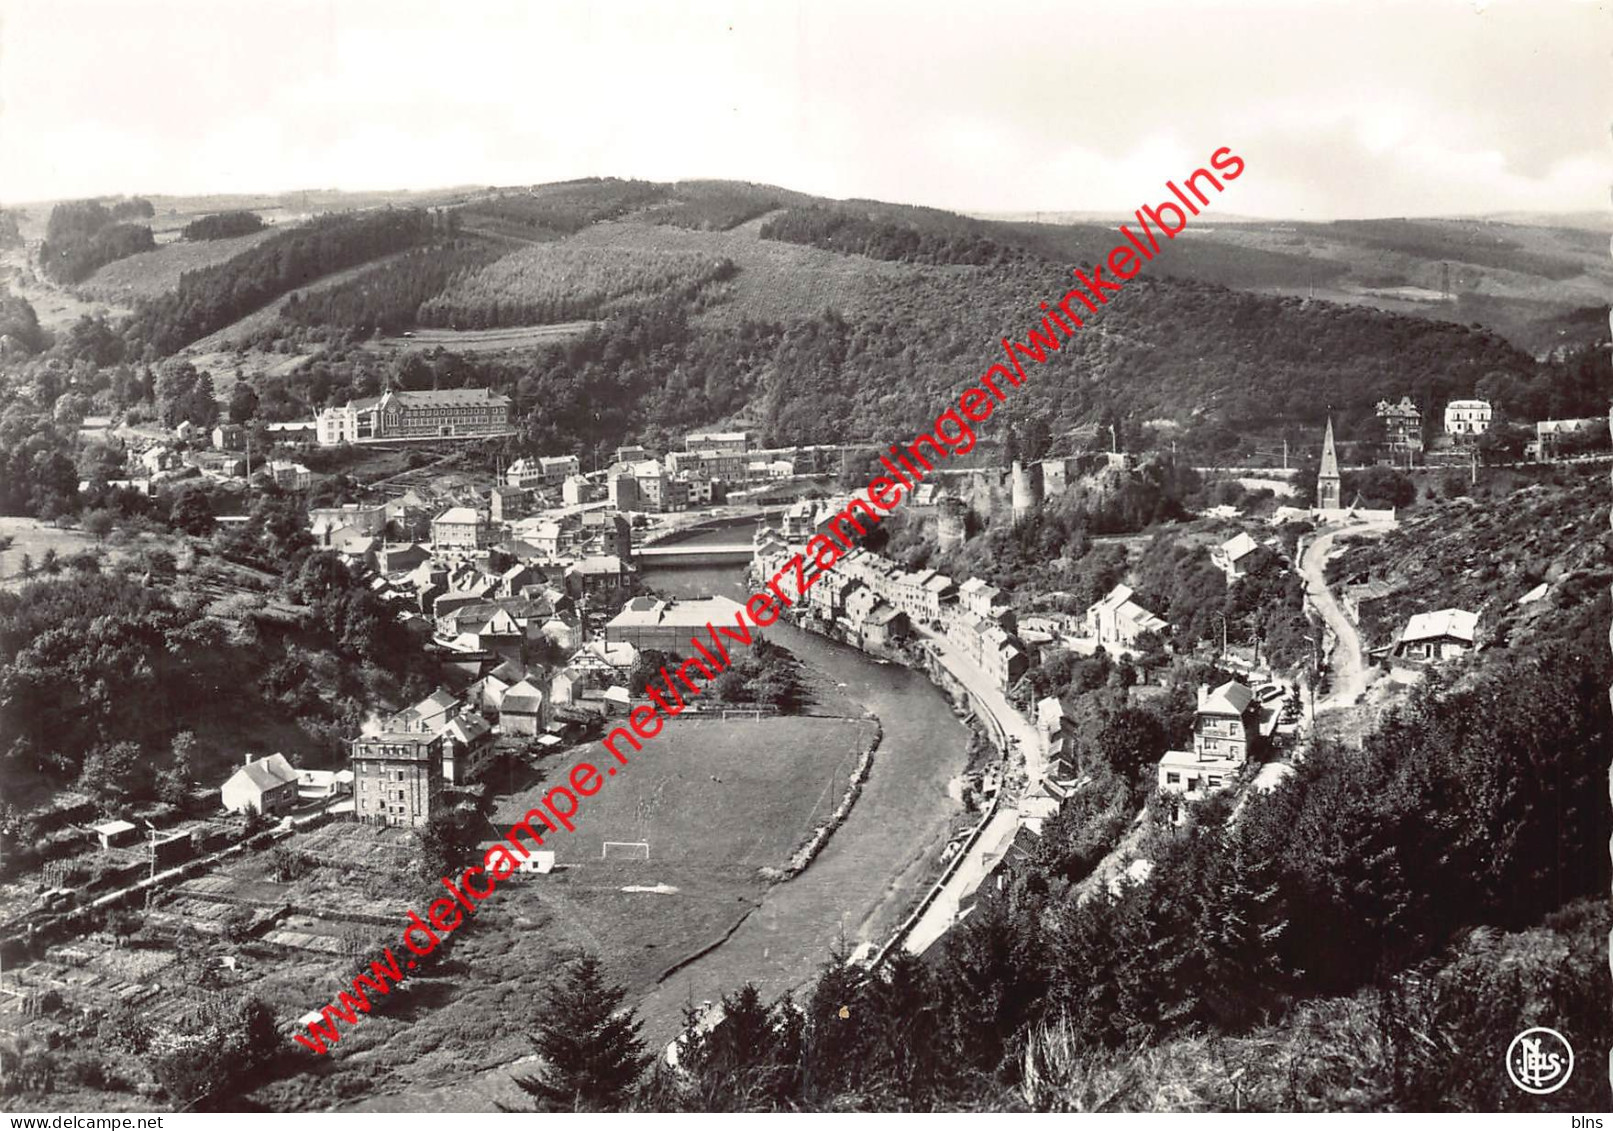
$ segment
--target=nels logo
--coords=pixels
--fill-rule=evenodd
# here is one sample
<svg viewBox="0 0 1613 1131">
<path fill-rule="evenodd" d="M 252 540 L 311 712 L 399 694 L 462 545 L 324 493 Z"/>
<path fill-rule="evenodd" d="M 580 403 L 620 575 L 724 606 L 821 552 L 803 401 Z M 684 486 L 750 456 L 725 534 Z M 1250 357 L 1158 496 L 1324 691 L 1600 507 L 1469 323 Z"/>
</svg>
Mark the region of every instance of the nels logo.
<svg viewBox="0 0 1613 1131">
<path fill-rule="evenodd" d="M 1571 1046 L 1561 1034 L 1550 1028 L 1538 1027 L 1526 1030 L 1513 1040 L 1507 1051 L 1506 1066 L 1510 1078 L 1517 1087 L 1532 1094 L 1543 1095 L 1553 1093 L 1565 1085 L 1572 1072 L 1574 1060 Z"/>
</svg>

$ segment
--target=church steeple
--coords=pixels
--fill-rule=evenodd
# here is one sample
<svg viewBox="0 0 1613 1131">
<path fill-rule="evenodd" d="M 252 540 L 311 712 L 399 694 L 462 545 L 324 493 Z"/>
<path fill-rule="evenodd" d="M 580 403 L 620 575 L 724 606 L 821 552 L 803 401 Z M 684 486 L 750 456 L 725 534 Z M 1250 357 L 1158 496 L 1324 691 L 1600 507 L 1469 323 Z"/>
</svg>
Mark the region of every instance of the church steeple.
<svg viewBox="0 0 1613 1131">
<path fill-rule="evenodd" d="M 1332 421 L 1330 415 L 1327 421 L 1317 486 L 1317 506 L 1321 509 L 1341 509 L 1341 483 L 1335 450 Z"/>
</svg>

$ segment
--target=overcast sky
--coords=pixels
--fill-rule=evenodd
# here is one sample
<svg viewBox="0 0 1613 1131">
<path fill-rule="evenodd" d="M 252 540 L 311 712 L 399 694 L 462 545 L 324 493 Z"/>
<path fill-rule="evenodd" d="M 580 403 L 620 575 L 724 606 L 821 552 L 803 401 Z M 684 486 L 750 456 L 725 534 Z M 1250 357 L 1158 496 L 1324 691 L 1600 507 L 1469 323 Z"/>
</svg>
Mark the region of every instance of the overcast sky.
<svg viewBox="0 0 1613 1131">
<path fill-rule="evenodd" d="M 369 0 L 0 0 L 0 198 L 11 202 L 108 193 L 252 192 L 320 187 L 367 189 L 540 182 L 589 175 L 743 178 L 836 197 L 859 196 L 969 210 L 1129 210 L 1227 144 L 1249 164 L 1223 207 L 1244 214 L 1311 218 L 1607 209 L 1613 172 L 1613 14 L 1607 0 L 1371 0 L 1196 3 L 1155 0 L 982 0 L 621 3 Z"/>
</svg>

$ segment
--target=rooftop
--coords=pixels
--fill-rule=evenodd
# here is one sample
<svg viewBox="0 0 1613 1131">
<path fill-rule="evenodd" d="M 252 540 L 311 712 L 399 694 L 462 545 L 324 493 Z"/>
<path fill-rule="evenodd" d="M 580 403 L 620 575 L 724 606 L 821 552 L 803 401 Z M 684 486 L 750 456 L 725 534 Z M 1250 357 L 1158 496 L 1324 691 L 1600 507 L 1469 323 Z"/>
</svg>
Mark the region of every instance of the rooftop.
<svg viewBox="0 0 1613 1131">
<path fill-rule="evenodd" d="M 1259 544 L 1246 532 L 1241 532 L 1221 545 L 1220 549 L 1229 561 L 1236 562 L 1259 548 Z"/>
<path fill-rule="evenodd" d="M 694 600 L 682 600 L 670 603 L 642 597 L 631 600 L 609 624 L 613 627 L 667 627 L 696 629 L 703 628 L 709 623 L 736 623 L 736 619 L 744 610 L 743 606 L 727 597 L 715 596 Z"/>
<path fill-rule="evenodd" d="M 1212 714 L 1242 716 L 1254 699 L 1253 692 L 1246 686 L 1236 681 L 1228 681 L 1211 690 L 1201 685 L 1199 695 L 1198 712 L 1202 714 Z"/>
<path fill-rule="evenodd" d="M 1471 644 L 1474 639 L 1478 613 L 1452 608 L 1417 614 L 1410 618 L 1401 637 L 1402 642 L 1436 639 L 1449 637 Z"/>
<path fill-rule="evenodd" d="M 244 775 L 247 781 L 264 790 L 271 789 L 297 780 L 297 774 L 281 753 L 277 753 L 249 763 L 237 770 L 229 781 L 234 781 Z"/>
</svg>

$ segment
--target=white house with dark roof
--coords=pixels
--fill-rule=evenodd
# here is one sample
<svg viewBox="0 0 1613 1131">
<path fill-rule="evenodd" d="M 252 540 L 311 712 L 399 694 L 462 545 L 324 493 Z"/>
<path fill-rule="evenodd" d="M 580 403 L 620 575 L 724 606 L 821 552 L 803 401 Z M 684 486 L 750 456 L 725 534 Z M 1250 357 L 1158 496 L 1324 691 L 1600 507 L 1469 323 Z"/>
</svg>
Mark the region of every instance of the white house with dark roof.
<svg viewBox="0 0 1613 1131">
<path fill-rule="evenodd" d="M 1251 742 L 1258 733 L 1259 707 L 1250 688 L 1236 681 L 1229 681 L 1212 689 L 1206 685 L 1200 685 L 1192 751 L 1167 751 L 1158 764 L 1158 787 L 1163 791 L 1181 796 L 1187 800 L 1198 800 L 1228 785 L 1248 761 Z"/>
</svg>

